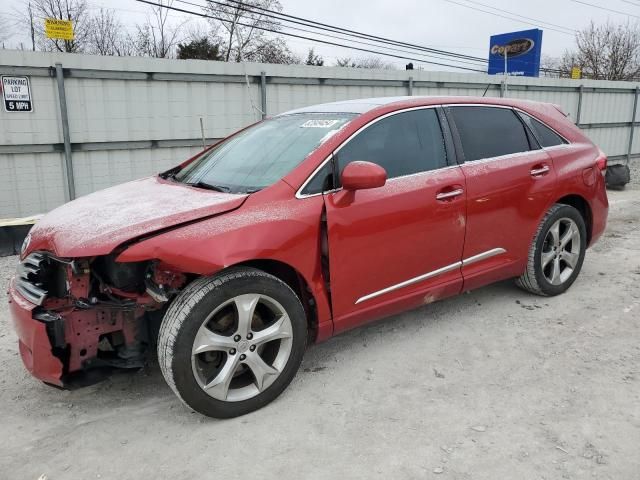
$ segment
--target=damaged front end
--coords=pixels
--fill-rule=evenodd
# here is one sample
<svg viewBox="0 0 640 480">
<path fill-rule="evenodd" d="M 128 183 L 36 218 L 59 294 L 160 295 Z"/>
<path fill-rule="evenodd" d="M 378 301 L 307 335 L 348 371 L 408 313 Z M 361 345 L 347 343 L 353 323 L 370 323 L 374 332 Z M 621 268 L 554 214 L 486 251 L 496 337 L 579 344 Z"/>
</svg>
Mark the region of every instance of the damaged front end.
<svg viewBox="0 0 640 480">
<path fill-rule="evenodd" d="M 154 344 L 160 322 L 168 303 L 188 281 L 187 276 L 158 261 L 122 263 L 115 261 L 115 255 L 75 259 L 59 258 L 47 252 L 33 252 L 23 259 L 10 286 L 10 297 L 12 314 L 20 341 L 20 352 L 26 367 L 35 377 L 62 387 L 80 372 L 96 367 L 138 368 L 142 366 L 148 346 Z"/>
</svg>

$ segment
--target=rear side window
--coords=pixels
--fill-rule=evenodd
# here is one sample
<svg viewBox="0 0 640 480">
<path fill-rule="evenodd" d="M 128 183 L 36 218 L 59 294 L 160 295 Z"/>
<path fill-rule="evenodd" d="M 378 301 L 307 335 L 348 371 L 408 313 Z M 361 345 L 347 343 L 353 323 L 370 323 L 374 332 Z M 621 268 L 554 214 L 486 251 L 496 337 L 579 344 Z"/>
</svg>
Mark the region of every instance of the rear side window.
<svg viewBox="0 0 640 480">
<path fill-rule="evenodd" d="M 529 151 L 530 147 L 525 128 L 523 124 L 514 111 L 508 108 L 466 106 L 454 107 L 449 108 L 459 134 L 466 161 L 470 161 Z"/>
<path fill-rule="evenodd" d="M 388 179 L 436 169 L 447 165 L 446 153 L 442 131 L 435 109 L 420 109 L 392 115 L 379 121 L 368 127 L 351 140 L 337 153 L 338 171 L 342 171 L 347 164 L 353 161 L 367 161 L 378 164 L 386 170 Z"/>
<path fill-rule="evenodd" d="M 548 127 L 536 119 L 524 113 L 520 113 L 520 115 L 528 126 L 533 132 L 542 147 L 550 147 L 566 143 L 562 137 L 561 137 Z"/>
</svg>

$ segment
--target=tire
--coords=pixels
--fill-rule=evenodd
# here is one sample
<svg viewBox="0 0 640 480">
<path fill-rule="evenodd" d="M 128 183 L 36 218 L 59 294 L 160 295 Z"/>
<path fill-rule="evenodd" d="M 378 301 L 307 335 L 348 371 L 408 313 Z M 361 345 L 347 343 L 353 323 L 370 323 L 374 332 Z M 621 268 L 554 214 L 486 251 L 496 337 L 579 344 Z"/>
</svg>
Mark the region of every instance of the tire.
<svg viewBox="0 0 640 480">
<path fill-rule="evenodd" d="M 556 204 L 551 207 L 542 220 L 535 234 L 529 251 L 526 271 L 516 280 L 516 284 L 521 288 L 529 292 L 543 296 L 554 296 L 563 293 L 573 284 L 580 272 L 583 263 L 586 250 L 586 228 L 584 219 L 578 210 L 571 206 L 562 204 Z M 562 242 L 570 237 L 571 239 L 562 248 Z M 554 230 L 558 225 L 558 232 Z M 556 271 L 556 261 L 558 266 Z"/>
<path fill-rule="evenodd" d="M 278 278 L 257 269 L 243 267 L 230 269 L 212 277 L 198 279 L 183 290 L 169 307 L 161 324 L 158 342 L 158 358 L 162 373 L 167 383 L 184 404 L 203 415 L 218 418 L 230 418 L 257 410 L 275 399 L 291 382 L 300 366 L 306 345 L 307 325 L 304 308 L 293 290 Z"/>
</svg>

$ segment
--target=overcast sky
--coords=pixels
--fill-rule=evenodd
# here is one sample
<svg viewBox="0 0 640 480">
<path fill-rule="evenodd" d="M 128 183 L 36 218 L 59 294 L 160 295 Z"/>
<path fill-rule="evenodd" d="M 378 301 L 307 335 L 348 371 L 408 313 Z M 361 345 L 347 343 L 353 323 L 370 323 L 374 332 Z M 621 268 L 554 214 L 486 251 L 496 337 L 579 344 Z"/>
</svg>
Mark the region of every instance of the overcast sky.
<svg viewBox="0 0 640 480">
<path fill-rule="evenodd" d="M 592 7 L 574 0 L 535 0 L 527 1 L 499 0 L 364 0 L 280 0 L 286 13 L 376 35 L 436 48 L 444 49 L 487 58 L 489 37 L 494 34 L 539 27 L 543 29 L 543 55 L 560 56 L 565 49 L 573 46 L 574 38 L 567 30 L 582 29 L 592 20 L 601 23 L 609 19 L 615 22 L 636 22 L 640 20 L 640 0 L 583 0 L 586 2 L 627 13 L 614 13 Z M 130 24 L 143 21 L 148 7 L 133 0 L 88 0 L 92 8 L 107 7 L 118 11 L 123 22 Z M 368 54 L 286 37 L 291 50 L 304 57 L 309 47 L 313 46 L 323 56 L 328 64 L 333 64 L 336 57 L 360 57 Z M 20 3 L 14 0 L 0 0 L 0 12 L 9 12 Z M 28 39 L 16 34 L 7 42 L 7 46 L 14 47 L 22 41 L 28 46 Z M 533 19 L 520 21 L 498 17 L 503 8 L 505 17 L 514 13 Z M 406 63 L 402 59 L 388 58 L 384 59 L 401 67 Z M 469 7 L 491 11 L 496 14 L 489 14 L 459 5 L 464 3 Z M 175 2 L 176 6 L 191 9 L 196 8 Z M 175 13 L 176 20 L 189 17 Z M 194 3 L 204 3 L 204 0 L 190 0 Z M 425 65 L 427 69 L 436 68 Z M 491 9 L 481 4 L 496 8 Z M 192 19 L 191 22 L 203 21 Z"/>
</svg>

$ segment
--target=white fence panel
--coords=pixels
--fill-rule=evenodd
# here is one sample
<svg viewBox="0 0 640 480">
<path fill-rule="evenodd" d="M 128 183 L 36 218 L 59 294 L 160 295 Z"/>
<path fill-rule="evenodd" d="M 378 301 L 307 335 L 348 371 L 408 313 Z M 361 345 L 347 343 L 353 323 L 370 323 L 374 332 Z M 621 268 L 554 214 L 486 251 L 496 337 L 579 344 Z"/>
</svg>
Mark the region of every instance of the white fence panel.
<svg viewBox="0 0 640 480">
<path fill-rule="evenodd" d="M 103 57 L 83 55 L 0 50 L 0 74 L 30 77 L 34 112 L 0 113 L 0 218 L 44 213 L 64 202 L 66 188 L 63 126 L 54 65 L 62 64 L 67 106 L 72 169 L 76 195 L 81 195 L 128 180 L 152 174 L 176 164 L 198 151 L 202 147 L 201 117 L 208 144 L 260 119 L 263 111 L 270 115 L 312 104 L 367 97 L 415 95 L 465 95 L 494 97 L 504 95 L 501 76 L 445 72 L 371 70 L 328 67 L 294 66 L 152 59 L 129 57 Z M 635 129 L 632 152 L 628 148 L 637 85 L 631 82 L 579 81 L 563 79 L 510 78 L 506 96 L 559 104 L 615 162 L 640 152 L 640 134 Z M 636 122 L 640 122 L 640 113 L 636 113 Z"/>
</svg>

